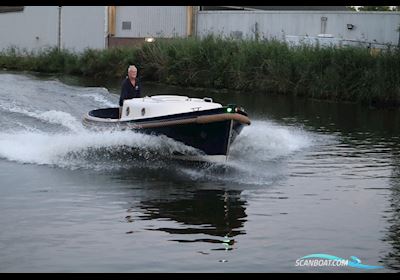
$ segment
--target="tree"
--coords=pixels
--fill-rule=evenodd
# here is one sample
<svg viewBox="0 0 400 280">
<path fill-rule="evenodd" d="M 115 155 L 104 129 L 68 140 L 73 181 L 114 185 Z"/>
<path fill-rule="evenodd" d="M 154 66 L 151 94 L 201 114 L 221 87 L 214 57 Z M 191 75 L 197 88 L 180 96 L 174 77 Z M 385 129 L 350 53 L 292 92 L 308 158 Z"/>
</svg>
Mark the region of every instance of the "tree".
<svg viewBox="0 0 400 280">
<path fill-rule="evenodd" d="M 391 10 L 390 6 L 360 6 L 358 9 L 358 11 L 391 11 Z"/>
<path fill-rule="evenodd" d="M 356 7 L 354 6 L 346 6 L 347 9 L 348 7 L 348 9 L 353 11 L 357 11 Z"/>
<path fill-rule="evenodd" d="M 400 11 L 400 6 L 393 6 L 392 9 L 392 11 Z"/>
</svg>

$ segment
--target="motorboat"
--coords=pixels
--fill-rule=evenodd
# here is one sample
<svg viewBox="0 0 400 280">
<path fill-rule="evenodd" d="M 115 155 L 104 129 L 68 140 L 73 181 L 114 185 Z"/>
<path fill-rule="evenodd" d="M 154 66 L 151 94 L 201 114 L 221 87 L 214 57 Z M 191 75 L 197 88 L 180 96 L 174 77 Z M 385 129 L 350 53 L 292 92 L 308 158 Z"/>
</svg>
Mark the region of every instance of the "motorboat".
<svg viewBox="0 0 400 280">
<path fill-rule="evenodd" d="M 245 125 L 250 125 L 250 119 L 244 109 L 234 104 L 229 104 L 224 106 L 219 103 L 213 102 L 213 99 L 208 97 L 202 98 L 192 98 L 187 96 L 173 95 L 154 95 L 141 98 L 136 98 L 125 100 L 122 107 L 121 112 L 119 107 L 97 109 L 90 111 L 83 116 L 83 124 L 87 127 L 98 129 L 107 129 L 130 130 L 148 134 L 159 135 L 164 135 L 175 140 L 197 149 L 206 156 L 222 159 L 227 159 L 230 147 L 242 130 Z"/>
</svg>

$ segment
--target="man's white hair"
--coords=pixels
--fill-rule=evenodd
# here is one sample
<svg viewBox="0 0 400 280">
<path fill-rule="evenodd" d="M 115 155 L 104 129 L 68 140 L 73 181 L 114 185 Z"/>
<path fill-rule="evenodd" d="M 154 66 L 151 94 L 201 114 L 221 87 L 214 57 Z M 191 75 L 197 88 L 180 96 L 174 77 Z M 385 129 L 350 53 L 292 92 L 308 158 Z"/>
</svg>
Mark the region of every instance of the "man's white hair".
<svg viewBox="0 0 400 280">
<path fill-rule="evenodd" d="M 132 70 L 136 70 L 137 72 L 137 70 L 136 66 L 132 65 L 131 64 L 128 68 L 128 72 Z"/>
</svg>

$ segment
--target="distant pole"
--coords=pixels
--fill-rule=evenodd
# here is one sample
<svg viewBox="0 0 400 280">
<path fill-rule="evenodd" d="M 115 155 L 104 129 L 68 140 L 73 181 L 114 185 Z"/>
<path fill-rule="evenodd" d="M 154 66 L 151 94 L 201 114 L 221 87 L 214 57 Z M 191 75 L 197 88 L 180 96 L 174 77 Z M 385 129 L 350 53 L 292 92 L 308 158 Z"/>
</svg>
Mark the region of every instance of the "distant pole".
<svg viewBox="0 0 400 280">
<path fill-rule="evenodd" d="M 58 44 L 57 44 L 59 52 L 61 49 L 61 10 L 62 6 L 58 6 Z"/>
<path fill-rule="evenodd" d="M 192 22 L 193 12 L 193 6 L 187 6 L 186 9 L 186 23 L 187 21 L 186 28 L 186 33 L 187 37 L 191 37 L 192 35 L 192 28 L 193 20 Z"/>
<path fill-rule="evenodd" d="M 400 47 L 400 23 L 397 30 L 399 34 L 398 44 L 399 49 Z"/>
<path fill-rule="evenodd" d="M 197 38 L 198 22 L 198 14 L 200 7 L 201 6 L 191 6 L 193 7 L 192 10 L 193 14 L 192 19 L 192 33 L 193 37 Z"/>
<path fill-rule="evenodd" d="M 397 28 L 398 34 L 399 32 L 398 44 L 398 48 L 400 48 L 400 23 Z M 395 7 L 397 8 L 397 11 L 400 11 L 400 6 Z M 399 16 L 400 18 L 400 13 Z"/>
</svg>

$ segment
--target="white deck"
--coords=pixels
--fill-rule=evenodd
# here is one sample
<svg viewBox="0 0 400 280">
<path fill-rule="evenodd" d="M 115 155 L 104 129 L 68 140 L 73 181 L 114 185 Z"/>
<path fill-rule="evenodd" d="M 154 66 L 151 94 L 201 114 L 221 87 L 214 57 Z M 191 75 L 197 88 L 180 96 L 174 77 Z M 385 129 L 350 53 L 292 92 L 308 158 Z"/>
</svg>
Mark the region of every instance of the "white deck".
<svg viewBox="0 0 400 280">
<path fill-rule="evenodd" d="M 221 108 L 221 104 L 212 102 L 212 98 L 191 98 L 186 96 L 170 95 L 157 95 L 155 96 L 148 96 L 141 98 L 137 98 L 125 100 L 123 105 L 121 119 L 123 121 L 132 120 L 136 120 L 155 117 L 185 113 Z"/>
</svg>

